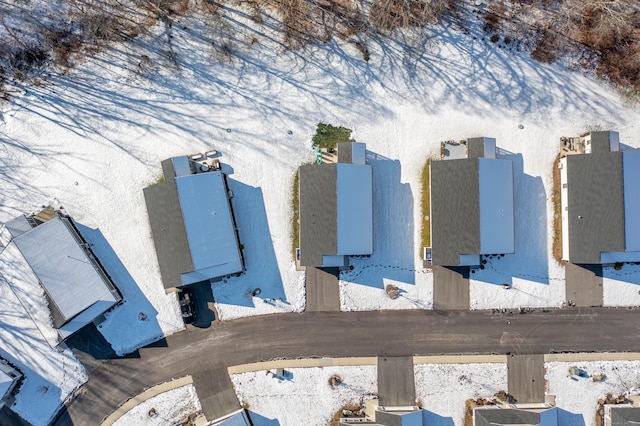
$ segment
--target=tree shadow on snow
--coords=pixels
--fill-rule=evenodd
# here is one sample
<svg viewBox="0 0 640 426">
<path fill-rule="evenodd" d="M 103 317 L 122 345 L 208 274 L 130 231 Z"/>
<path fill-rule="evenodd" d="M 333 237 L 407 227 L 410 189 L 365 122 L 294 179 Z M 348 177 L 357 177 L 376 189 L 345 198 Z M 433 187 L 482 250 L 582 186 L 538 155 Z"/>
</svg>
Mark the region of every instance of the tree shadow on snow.
<svg viewBox="0 0 640 426">
<path fill-rule="evenodd" d="M 547 195 L 541 177 L 524 174 L 522 154 L 515 154 L 499 148 L 496 158 L 509 160 L 513 161 L 514 187 L 514 226 L 515 248 L 514 253 L 489 257 L 483 256 L 486 261 L 484 269 L 472 268 L 470 277 L 475 280 L 495 284 L 512 284 L 512 278 L 518 278 L 543 284 L 550 284 L 549 265 L 547 221 Z"/>
<path fill-rule="evenodd" d="M 349 258 L 353 269 L 342 273 L 340 278 L 345 281 L 384 289 L 384 280 L 387 279 L 415 285 L 413 197 L 409 183 L 401 183 L 401 163 L 397 160 L 392 160 L 367 150 L 366 161 L 372 166 L 373 180 L 373 240 L 374 246 L 373 253 L 369 258 L 355 257 Z"/>
<path fill-rule="evenodd" d="M 232 203 L 245 263 L 245 271 L 240 277 L 231 277 L 212 284 L 213 294 L 216 303 L 251 307 L 255 307 L 252 295 L 256 289 L 260 289 L 258 296 L 263 300 L 268 299 L 274 299 L 282 303 L 287 303 L 281 276 L 276 257 L 266 212 L 262 189 L 248 185 L 232 179 L 228 179 L 229 188 L 233 193 Z"/>
</svg>

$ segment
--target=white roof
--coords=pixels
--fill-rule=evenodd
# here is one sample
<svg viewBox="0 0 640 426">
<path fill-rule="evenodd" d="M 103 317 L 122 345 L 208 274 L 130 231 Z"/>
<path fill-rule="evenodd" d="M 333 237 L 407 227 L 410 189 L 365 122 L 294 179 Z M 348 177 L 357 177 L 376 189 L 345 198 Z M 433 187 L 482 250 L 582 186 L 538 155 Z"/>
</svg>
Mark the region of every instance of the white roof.
<svg viewBox="0 0 640 426">
<path fill-rule="evenodd" d="M 14 239 L 14 242 L 65 319 L 69 319 L 98 302 L 113 305 L 118 301 L 107 286 L 93 264 L 65 224 L 59 217 L 55 217 Z"/>
<path fill-rule="evenodd" d="M 6 229 L 10 232 L 12 237 L 14 238 L 22 234 L 31 230 L 32 226 L 24 215 L 20 215 L 6 223 Z"/>
<path fill-rule="evenodd" d="M 337 255 L 364 255 L 373 253 L 373 224 L 372 193 L 372 169 L 370 165 L 362 165 L 338 163 L 336 181 L 337 189 Z"/>
<path fill-rule="evenodd" d="M 623 152 L 623 177 L 625 226 L 625 251 L 640 251 L 640 153 L 636 152 Z"/>
<path fill-rule="evenodd" d="M 480 228 L 480 246 L 481 254 L 514 253 L 514 239 L 513 176 L 512 161 L 495 159 L 479 158 Z"/>
<path fill-rule="evenodd" d="M 218 171 L 176 177 L 178 194 L 194 268 L 193 272 L 182 274 L 182 280 L 184 285 L 230 274 L 241 272 L 243 268 L 240 252 L 237 241 L 227 193 L 222 173 Z"/>
<path fill-rule="evenodd" d="M 49 345 L 53 347 L 58 344 L 58 333 L 53 327 L 51 320 L 51 316 L 43 288 L 39 283 L 37 277 L 29 266 L 22 254 L 15 244 L 11 243 L 4 249 L 0 255 L 0 278 L 6 282 L 16 296 L 25 310 L 38 328 Z"/>
<path fill-rule="evenodd" d="M 0 399 L 4 397 L 9 390 L 10 390 L 15 379 L 7 374 L 5 372 L 0 370 Z"/>
</svg>

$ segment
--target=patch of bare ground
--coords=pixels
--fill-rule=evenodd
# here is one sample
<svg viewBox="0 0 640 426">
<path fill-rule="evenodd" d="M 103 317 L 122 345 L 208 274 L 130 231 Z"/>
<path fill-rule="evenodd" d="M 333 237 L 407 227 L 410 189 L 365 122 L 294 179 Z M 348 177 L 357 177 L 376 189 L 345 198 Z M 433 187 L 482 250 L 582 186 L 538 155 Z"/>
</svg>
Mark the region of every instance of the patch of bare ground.
<svg viewBox="0 0 640 426">
<path fill-rule="evenodd" d="M 553 187 L 552 192 L 553 214 L 553 232 L 552 253 L 554 258 L 560 265 L 564 265 L 566 263 L 562 258 L 562 218 L 561 195 L 561 181 L 560 170 L 558 166 L 561 158 L 562 158 L 560 152 L 556 157 L 553 164 L 552 179 L 552 183 Z"/>
<path fill-rule="evenodd" d="M 338 426 L 341 418 L 348 417 L 353 417 L 364 418 L 364 412 L 363 407 L 359 404 L 355 403 L 351 403 L 343 406 L 334 414 L 329 425 L 334 426 Z"/>
</svg>

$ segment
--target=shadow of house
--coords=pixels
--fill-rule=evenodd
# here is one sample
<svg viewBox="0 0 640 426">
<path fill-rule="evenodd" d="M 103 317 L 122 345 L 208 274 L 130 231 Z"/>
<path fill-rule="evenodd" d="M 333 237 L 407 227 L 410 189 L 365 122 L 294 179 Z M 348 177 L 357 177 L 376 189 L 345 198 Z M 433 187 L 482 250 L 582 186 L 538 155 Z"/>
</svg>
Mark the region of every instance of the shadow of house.
<svg viewBox="0 0 640 426">
<path fill-rule="evenodd" d="M 572 413 L 568 411 L 558 408 L 558 424 L 565 426 L 585 426 L 586 423 L 583 414 Z"/>
<path fill-rule="evenodd" d="M 232 192 L 228 189 L 226 175 L 220 171 L 219 160 L 209 160 L 198 153 L 199 156 L 183 156 L 171 158 L 162 162 L 164 180 L 144 189 L 145 199 L 162 279 L 165 289 L 169 290 L 204 281 L 216 280 L 226 276 L 242 273 L 244 269 L 244 262 L 236 229 L 233 209 L 231 204 Z"/>
<path fill-rule="evenodd" d="M 422 410 L 423 418 L 423 424 L 431 426 L 454 426 L 454 420 L 450 417 L 445 417 L 427 410 Z"/>
<path fill-rule="evenodd" d="M 637 220 L 640 210 L 640 152 L 620 152 L 619 133 L 612 131 L 590 132 L 579 140 L 584 148 L 584 154 L 567 155 L 560 160 L 562 220 L 563 259 L 574 264 L 612 264 L 618 262 L 633 262 L 640 261 L 640 224 Z"/>
<path fill-rule="evenodd" d="M 305 267 L 337 267 L 343 269 L 348 266 L 348 257 L 354 255 L 372 255 L 373 248 L 372 166 L 365 164 L 365 143 L 345 142 L 338 147 L 338 163 L 301 166 L 299 170 L 299 210 L 300 214 L 299 239 L 299 265 Z"/>
<path fill-rule="evenodd" d="M 401 165 L 399 161 L 390 159 L 371 151 L 366 151 L 366 162 L 371 165 L 373 174 L 373 254 L 368 258 L 352 258 L 351 262 L 354 267 L 352 271 L 344 271 L 340 277 L 343 281 L 379 288 L 384 288 L 384 280 L 387 279 L 409 284 L 415 284 L 415 268 L 414 227 L 413 208 L 414 202 L 410 184 L 401 182 Z"/>
<path fill-rule="evenodd" d="M 480 255 L 511 253 L 515 251 L 514 222 L 514 194 L 513 161 L 506 159 L 497 159 L 495 138 L 472 138 L 467 141 L 467 158 L 430 162 L 430 171 L 432 264 L 443 266 L 476 266 L 481 264 Z"/>
<path fill-rule="evenodd" d="M 0 268 L 5 279 L 49 344 L 54 347 L 87 325 L 102 318 L 102 314 L 113 307 L 123 299 L 120 292 L 87 241 L 83 237 L 74 221 L 68 216 L 50 207 L 35 215 L 21 215 L 6 223 L 0 230 L 0 244 L 4 250 L 0 253 Z"/>
<path fill-rule="evenodd" d="M 547 199 L 542 177 L 529 175 L 524 173 L 524 163 L 522 154 L 515 154 L 498 147 L 497 154 L 498 158 L 512 161 L 514 173 L 514 211 L 515 249 L 513 253 L 503 256 L 494 256 L 488 260 L 487 267 L 492 268 L 498 274 L 487 274 L 475 278 L 489 283 L 496 284 L 512 283 L 512 277 L 520 278 L 543 284 L 550 284 L 548 272 L 549 267 L 547 219 Z M 506 271 L 503 275 L 500 270 Z"/>
<path fill-rule="evenodd" d="M 243 250 L 246 255 L 246 272 L 241 276 L 214 282 L 212 286 L 214 298 L 217 303 L 221 303 L 253 307 L 252 293 L 258 288 L 260 288 L 259 296 L 263 299 L 274 299 L 287 303 L 282 282 L 282 277 L 278 266 L 271 233 L 268 221 L 262 189 L 248 185 L 233 179 L 228 179 L 229 187 L 233 191 L 235 205 L 248 206 L 252 207 L 237 210 L 235 215 L 239 237 L 244 243 Z"/>
<path fill-rule="evenodd" d="M 98 258 L 107 273 L 117 285 L 123 297 L 123 302 L 105 313 L 106 318 L 97 328 L 118 354 L 124 354 L 162 338 L 164 334 L 157 320 L 157 311 L 140 289 L 138 285 L 99 229 L 93 229 L 84 225 L 76 224 L 79 232 Z"/>
</svg>

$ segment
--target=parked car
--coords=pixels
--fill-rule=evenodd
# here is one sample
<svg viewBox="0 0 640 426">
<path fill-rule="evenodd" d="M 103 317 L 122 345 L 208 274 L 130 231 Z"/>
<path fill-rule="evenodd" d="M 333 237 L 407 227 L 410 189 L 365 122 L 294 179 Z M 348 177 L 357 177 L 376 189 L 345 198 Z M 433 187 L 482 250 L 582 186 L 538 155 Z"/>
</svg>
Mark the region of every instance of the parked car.
<svg viewBox="0 0 640 426">
<path fill-rule="evenodd" d="M 195 320 L 196 316 L 193 304 L 192 292 L 188 289 L 184 289 L 180 291 L 178 296 L 181 314 L 185 323 L 190 323 Z"/>
</svg>

